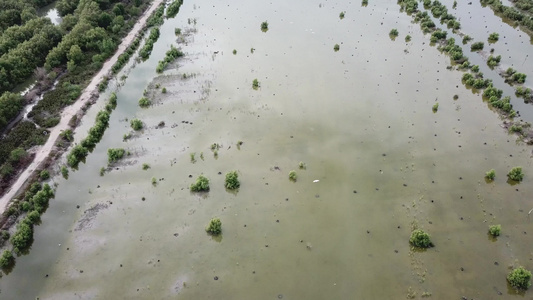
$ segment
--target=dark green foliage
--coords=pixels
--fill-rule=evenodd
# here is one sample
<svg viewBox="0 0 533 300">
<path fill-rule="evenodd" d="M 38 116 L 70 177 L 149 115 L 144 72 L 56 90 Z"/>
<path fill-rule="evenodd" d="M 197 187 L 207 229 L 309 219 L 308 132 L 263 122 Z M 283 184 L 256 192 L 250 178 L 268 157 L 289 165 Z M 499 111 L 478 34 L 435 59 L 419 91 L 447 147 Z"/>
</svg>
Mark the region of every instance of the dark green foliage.
<svg viewBox="0 0 533 300">
<path fill-rule="evenodd" d="M 490 225 L 489 228 L 489 234 L 495 237 L 499 236 L 501 232 L 501 225 L 497 224 L 499 225 Z"/>
<path fill-rule="evenodd" d="M 85 161 L 85 159 L 89 152 L 89 150 L 81 145 L 76 145 L 67 156 L 67 164 L 72 168 L 77 168 L 80 162 Z"/>
<path fill-rule="evenodd" d="M 526 290 L 530 287 L 531 283 L 530 281 L 532 276 L 531 272 L 521 266 L 519 267 L 514 269 L 508 274 L 507 279 L 510 285 L 514 288 L 520 290 Z"/>
<path fill-rule="evenodd" d="M 121 159 L 122 159 L 125 153 L 126 153 L 124 149 L 122 148 L 109 148 L 108 151 L 108 161 L 110 164 L 116 162 Z"/>
<path fill-rule="evenodd" d="M 471 45 L 471 51 L 478 51 L 483 49 L 484 47 L 484 43 L 482 42 L 476 42 Z"/>
<path fill-rule="evenodd" d="M 179 10 L 183 2 L 183 0 L 174 0 L 168 7 L 166 13 L 167 18 L 172 18 L 176 16 L 179 12 Z"/>
<path fill-rule="evenodd" d="M 488 42 L 490 43 L 494 43 L 498 41 L 499 39 L 499 34 L 495 32 L 493 33 L 491 33 L 488 38 Z"/>
<path fill-rule="evenodd" d="M 153 48 L 153 44 L 157 41 L 160 35 L 160 32 L 158 27 L 156 27 L 151 30 L 149 35 L 146 41 L 144 46 L 139 50 L 139 54 L 142 59 L 144 60 L 148 59 L 150 55 Z"/>
<path fill-rule="evenodd" d="M 254 79 L 252 84 L 252 88 L 255 90 L 257 90 L 260 86 L 260 84 L 258 80 L 256 79 Z"/>
<path fill-rule="evenodd" d="M 150 169 L 150 165 L 146 163 L 143 163 L 142 168 L 143 170 L 147 170 Z"/>
<path fill-rule="evenodd" d="M 439 104 L 437 103 L 436 103 L 432 106 L 432 110 L 435 114 L 438 110 Z"/>
<path fill-rule="evenodd" d="M 467 44 L 468 42 L 472 40 L 472 39 L 469 35 L 465 35 L 463 38 L 462 42 L 463 44 Z"/>
<path fill-rule="evenodd" d="M 339 17 L 341 20 L 344 19 L 345 15 L 345 12 L 341 12 L 339 15 Z"/>
<path fill-rule="evenodd" d="M 340 50 L 340 46 L 337 44 L 335 44 L 334 47 L 334 51 L 336 52 Z"/>
<path fill-rule="evenodd" d="M 11 251 L 5 249 L 0 258 L 0 268 L 4 269 L 10 266 L 14 263 L 14 257 Z"/>
<path fill-rule="evenodd" d="M 405 40 L 405 42 L 410 42 L 412 38 L 410 35 L 406 35 Z"/>
<path fill-rule="evenodd" d="M 175 28 L 175 35 L 181 35 L 181 28 Z"/>
<path fill-rule="evenodd" d="M 31 224 L 35 224 L 39 222 L 40 220 L 40 213 L 38 211 L 34 210 L 34 211 L 29 212 L 26 217 Z"/>
<path fill-rule="evenodd" d="M 23 222 L 18 225 L 17 230 L 10 239 L 16 252 L 18 252 L 22 251 L 26 249 L 30 246 L 33 239 L 33 230 L 32 226 Z"/>
<path fill-rule="evenodd" d="M 9 239 L 10 238 L 10 234 L 9 231 L 5 230 L 1 230 L 0 233 L 0 239 L 4 240 L 4 241 Z"/>
<path fill-rule="evenodd" d="M 486 179 L 491 180 L 491 181 L 495 179 L 495 171 L 496 170 L 493 169 L 489 170 L 487 173 L 486 171 L 485 177 Z"/>
<path fill-rule="evenodd" d="M 41 145 L 45 143 L 48 137 L 47 132 L 43 133 L 44 130 L 36 127 L 32 122 L 26 121 L 22 121 L 3 138 L 0 142 L 0 165 L 6 162 L 10 157 L 11 152 L 17 148 L 28 149 L 33 146 L 37 145 Z"/>
<path fill-rule="evenodd" d="M 133 129 L 137 131 L 137 130 L 141 130 L 143 127 L 143 122 L 141 120 L 137 119 L 132 119 L 130 122 L 130 124 L 132 128 Z"/>
<path fill-rule="evenodd" d="M 471 67 L 472 72 L 476 73 L 479 72 L 479 66 L 477 65 L 475 65 Z"/>
<path fill-rule="evenodd" d="M 4 130 L 7 124 L 20 113 L 25 103 L 24 98 L 18 94 L 13 93 L 9 92 L 4 92 L 0 97 L 0 131 Z"/>
<path fill-rule="evenodd" d="M 139 47 L 141 39 L 138 36 L 132 43 L 125 52 L 120 55 L 119 56 L 116 63 L 112 66 L 112 70 L 113 74 L 117 74 L 128 61 L 135 52 L 135 50 Z"/>
<path fill-rule="evenodd" d="M 429 234 L 428 234 L 422 230 L 418 229 L 417 229 L 412 232 L 409 242 L 412 245 L 419 248 L 428 248 L 433 246 L 433 243 L 431 242 Z"/>
<path fill-rule="evenodd" d="M 533 99 L 533 91 L 529 88 L 525 88 L 521 86 L 518 86 L 516 89 L 515 94 L 517 97 L 521 97 L 525 99 L 523 100 L 527 103 L 531 102 Z"/>
<path fill-rule="evenodd" d="M 492 68 L 498 65 L 500 65 L 499 64 L 501 60 L 501 55 L 499 55 L 495 57 L 491 55 L 490 55 L 487 61 L 487 65 Z"/>
<path fill-rule="evenodd" d="M 512 75 L 511 79 L 515 82 L 521 84 L 523 84 L 524 83 L 527 76 L 526 74 L 516 72 Z"/>
<path fill-rule="evenodd" d="M 214 218 L 212 219 L 211 219 L 205 230 L 209 233 L 213 235 L 219 235 L 221 232 L 221 222 L 219 218 Z"/>
<path fill-rule="evenodd" d="M 404 11 L 409 14 L 417 12 L 418 6 L 418 2 L 415 0 L 401 0 L 397 2 L 400 4 L 402 10 L 406 10 Z M 363 0 L 363 6 L 365 6 L 369 3 L 368 2 L 367 0 Z"/>
<path fill-rule="evenodd" d="M 162 73 L 168 64 L 175 60 L 176 59 L 184 55 L 180 50 L 171 45 L 171 49 L 170 50 L 166 52 L 165 58 L 161 61 L 159 61 L 158 65 L 156 68 L 156 72 L 158 73 Z"/>
<path fill-rule="evenodd" d="M 240 182 L 238 178 L 238 174 L 237 171 L 231 171 L 227 173 L 225 179 L 225 187 L 230 190 L 234 190 L 239 188 L 240 186 Z"/>
<path fill-rule="evenodd" d="M 524 174 L 522 170 L 522 167 L 513 167 L 509 172 L 507 175 L 509 179 L 515 181 L 519 182 L 523 180 Z"/>
<path fill-rule="evenodd" d="M 39 33 L 35 33 L 31 38 L 19 44 L 8 52 L 0 56 L 0 93 L 10 90 L 20 83 L 24 82 L 27 78 L 33 74 L 35 69 L 43 64 L 47 54 L 61 39 L 61 34 L 58 28 L 50 24 L 42 27 Z"/>
<path fill-rule="evenodd" d="M 453 38 L 449 38 L 444 46 L 440 48 L 443 52 L 447 52 L 450 57 L 450 60 L 455 63 L 461 63 L 465 61 L 466 59 L 464 55 L 461 47 L 455 44 L 455 39 Z"/>
<path fill-rule="evenodd" d="M 61 173 L 63 177 L 63 178 L 68 179 L 69 172 L 67 167 L 63 166 L 61 168 Z"/>
<path fill-rule="evenodd" d="M 209 179 L 202 175 L 200 175 L 197 179 L 195 183 L 191 184 L 190 189 L 193 192 L 204 192 L 209 191 L 210 187 L 209 186 Z"/>
<path fill-rule="evenodd" d="M 149 107 L 151 105 L 151 101 L 147 98 L 146 97 L 142 97 L 139 101 L 139 105 L 140 107 L 145 108 Z"/>
<path fill-rule="evenodd" d="M 400 34 L 399 33 L 397 29 L 392 29 L 389 33 L 390 36 L 392 37 L 396 37 Z"/>
<path fill-rule="evenodd" d="M 433 43 L 435 43 L 441 40 L 442 40 L 446 39 L 447 33 L 446 31 L 442 31 L 439 29 L 435 31 L 434 31 L 431 36 L 430 41 Z"/>
<path fill-rule="evenodd" d="M 162 25 L 164 21 L 163 17 L 165 9 L 165 2 L 163 2 L 150 17 L 147 21 L 146 25 L 147 27 L 158 26 Z"/>
<path fill-rule="evenodd" d="M 48 170 L 44 170 L 42 171 L 41 171 L 40 175 L 40 179 L 42 180 L 46 180 L 50 178 L 50 175 Z"/>
<path fill-rule="evenodd" d="M 267 32 L 268 30 L 268 23 L 269 22 L 265 21 L 261 23 L 261 29 L 263 32 Z"/>
</svg>

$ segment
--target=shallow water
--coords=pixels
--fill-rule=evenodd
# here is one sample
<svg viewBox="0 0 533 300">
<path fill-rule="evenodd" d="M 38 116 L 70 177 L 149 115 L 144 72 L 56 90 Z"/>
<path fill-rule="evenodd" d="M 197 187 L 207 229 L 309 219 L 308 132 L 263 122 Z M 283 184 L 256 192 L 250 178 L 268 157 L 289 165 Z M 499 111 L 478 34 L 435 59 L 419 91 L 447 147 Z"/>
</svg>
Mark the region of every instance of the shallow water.
<svg viewBox="0 0 533 300">
<path fill-rule="evenodd" d="M 77 298 L 132 299 L 207 299 L 345 299 L 397 299 L 416 292 L 417 298 L 427 291 L 434 299 L 481 298 L 511 297 L 505 278 L 510 264 L 532 269 L 528 212 L 531 208 L 531 148 L 518 143 L 500 127 L 501 121 L 479 97 L 460 85 L 461 72 L 445 70 L 450 60 L 429 45 L 429 41 L 394 2 L 374 1 L 366 8 L 359 3 L 307 1 L 303 3 L 271 2 L 222 4 L 202 1 L 183 5 L 178 16 L 165 22 L 151 58 L 133 69 L 118 92 L 119 103 L 102 142 L 67 181 L 56 178 L 58 189 L 41 225 L 36 228 L 35 241 L 29 255 L 18 258 L 14 271 L 0 281 L 2 299 L 72 299 Z M 162 76 L 157 76 L 154 68 L 172 43 L 177 46 L 174 27 L 197 29 L 179 45 L 187 55 Z M 413 225 L 430 232 L 436 247 L 420 253 L 412 250 L 407 242 Z M 98 170 L 107 164 L 107 148 L 126 147 L 132 155 L 101 178 Z M 226 192 L 223 185 L 225 172 L 238 169 L 242 186 L 237 193 Z M 191 194 L 188 187 L 200 173 L 212 180 L 210 193 Z M 214 215 L 221 218 L 224 230 L 220 239 L 206 235 L 204 226 Z M 506 172 L 516 165 L 524 166 L 525 182 L 512 186 L 506 182 Z M 121 136 L 131 131 L 128 120 L 136 116 L 148 127 L 126 143 Z M 75 137 L 83 138 L 101 105 L 94 106 Z M 136 105 L 145 88 L 157 104 L 146 110 Z M 502 235 L 495 242 L 487 237 L 488 224 L 502 224 Z M 495 168 L 496 182 L 486 184 L 483 173 Z M 216 159 L 209 146 L 214 142 L 222 146 Z M 392 42 L 387 33 L 396 27 L 401 35 Z M 260 23 L 268 19 L 269 32 L 260 32 Z M 295 169 L 299 180 L 290 182 L 287 174 Z M 101 209 L 93 214 L 83 212 L 99 204 Z M 253 78 L 260 80 L 260 89 L 252 90 Z M 156 82 L 169 91 L 165 94 L 154 88 Z M 151 169 L 142 172 L 141 163 L 150 163 Z M 431 111 L 435 101 L 440 102 L 437 114 Z M 403 40 L 407 33 L 414 37 L 409 44 Z M 306 170 L 297 169 L 300 161 L 307 163 Z M 339 20 L 340 11 L 347 11 L 344 20 Z M 160 121 L 165 121 L 165 128 L 155 128 Z M 338 52 L 332 51 L 336 42 L 341 46 Z M 152 176 L 158 179 L 156 187 L 151 184 Z M 196 163 L 189 161 L 194 151 Z M 184 80 L 182 74 L 195 74 Z"/>
</svg>

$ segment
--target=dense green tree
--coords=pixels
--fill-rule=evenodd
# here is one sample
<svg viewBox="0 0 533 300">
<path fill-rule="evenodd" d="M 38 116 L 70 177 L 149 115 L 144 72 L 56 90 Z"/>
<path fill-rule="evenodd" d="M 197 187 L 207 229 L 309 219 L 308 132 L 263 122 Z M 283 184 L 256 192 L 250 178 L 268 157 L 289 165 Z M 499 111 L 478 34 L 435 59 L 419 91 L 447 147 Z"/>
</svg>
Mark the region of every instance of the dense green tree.
<svg viewBox="0 0 533 300">
<path fill-rule="evenodd" d="M 19 114 L 25 102 L 23 97 L 18 94 L 7 92 L 0 96 L 0 130 L 3 130 L 8 123 L 16 116 Z"/>
</svg>

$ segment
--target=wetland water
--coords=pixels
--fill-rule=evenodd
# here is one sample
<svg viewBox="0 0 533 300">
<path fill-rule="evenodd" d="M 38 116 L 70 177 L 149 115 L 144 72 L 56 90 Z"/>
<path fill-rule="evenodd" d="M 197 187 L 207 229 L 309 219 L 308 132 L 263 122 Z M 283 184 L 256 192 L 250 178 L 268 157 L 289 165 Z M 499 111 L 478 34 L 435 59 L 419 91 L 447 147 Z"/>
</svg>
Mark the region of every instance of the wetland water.
<svg viewBox="0 0 533 300">
<path fill-rule="evenodd" d="M 516 297 L 505 281 L 510 266 L 519 265 L 533 269 L 531 247 L 533 233 L 528 213 L 533 206 L 531 148 L 519 143 L 500 126 L 502 121 L 479 97 L 461 85 L 461 72 L 447 70 L 449 58 L 428 45 L 429 40 L 394 1 L 373 1 L 365 8 L 359 2 L 277 1 L 267 2 L 240 1 L 229 4 L 216 1 L 185 1 L 177 17 L 165 22 L 150 59 L 130 70 L 118 91 L 118 106 L 102 141 L 69 180 L 54 178 L 59 185 L 40 226 L 35 227 L 35 239 L 30 254 L 17 258 L 15 270 L 0 280 L 1 299 L 317 299 L 403 299 L 408 295 L 430 293 L 433 299 L 487 299 Z M 413 225 L 429 232 L 436 247 L 422 252 L 411 250 L 408 241 Z M 171 44 L 180 46 L 186 55 L 159 77 L 154 70 Z M 98 170 L 107 164 L 107 148 L 125 147 L 132 155 L 101 177 Z M 187 187 L 202 173 L 212 181 L 210 193 L 193 195 Z M 224 190 L 224 173 L 238 169 L 242 186 L 236 194 Z M 510 186 L 505 175 L 514 166 L 522 166 L 526 175 L 522 184 Z M 147 127 L 127 142 L 121 138 L 131 130 L 127 119 L 140 118 Z M 222 219 L 222 238 L 211 238 L 204 229 L 210 218 Z M 91 108 L 75 138 L 83 139 L 102 103 Z M 156 104 L 145 110 L 137 106 L 145 88 Z M 489 224 L 502 224 L 502 235 L 495 241 L 487 236 Z M 483 174 L 494 167 L 497 180 L 486 184 Z M 187 33 L 179 45 L 173 31 L 177 26 Z M 214 142 L 222 146 L 216 159 L 209 147 Z M 393 42 L 387 33 L 396 27 L 401 35 Z M 287 174 L 295 169 L 299 180 L 290 182 Z M 268 19 L 269 31 L 263 34 L 259 25 Z M 255 77 L 262 85 L 257 91 L 251 88 Z M 439 102 L 438 113 L 431 112 L 435 101 Z M 297 169 L 300 161 L 307 163 L 306 170 Z M 413 36 L 410 43 L 403 41 L 406 34 Z M 340 52 L 332 51 L 335 44 L 340 44 Z M 345 19 L 339 19 L 339 12 L 346 11 Z M 151 184 L 152 176 L 158 179 L 156 187 Z M 166 87 L 166 95 L 154 86 Z M 142 163 L 152 166 L 143 172 Z M 163 120 L 165 128 L 155 128 Z M 189 159 L 196 152 L 196 163 Z"/>
</svg>

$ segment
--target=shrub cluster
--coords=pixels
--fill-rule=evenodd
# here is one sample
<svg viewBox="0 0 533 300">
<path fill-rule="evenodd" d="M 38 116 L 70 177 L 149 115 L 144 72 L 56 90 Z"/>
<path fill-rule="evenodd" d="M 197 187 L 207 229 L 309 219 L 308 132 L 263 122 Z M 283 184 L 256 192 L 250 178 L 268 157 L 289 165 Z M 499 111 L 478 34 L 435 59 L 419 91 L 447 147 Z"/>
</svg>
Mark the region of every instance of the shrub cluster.
<svg viewBox="0 0 533 300">
<path fill-rule="evenodd" d="M 171 45 L 171 49 L 170 50 L 166 52 L 165 58 L 161 61 L 159 61 L 155 71 L 158 73 L 162 73 L 168 64 L 175 60 L 176 59 L 184 55 L 180 50 Z"/>
<path fill-rule="evenodd" d="M 205 192 L 209 191 L 210 187 L 209 186 L 209 179 L 202 175 L 200 175 L 197 179 L 195 183 L 191 184 L 190 189 L 193 192 Z"/>
<path fill-rule="evenodd" d="M 411 234 L 409 242 L 412 245 L 419 248 L 426 248 L 433 247 L 433 243 L 431 242 L 429 234 L 428 234 L 422 230 L 418 229 L 415 229 Z"/>
<path fill-rule="evenodd" d="M 108 151 L 108 163 L 110 164 L 114 163 L 123 158 L 126 152 L 123 148 L 109 148 Z"/>
<path fill-rule="evenodd" d="M 524 174 L 522 170 L 522 167 L 513 167 L 509 172 L 507 175 L 509 179 L 515 181 L 519 182 L 523 180 Z"/>
<path fill-rule="evenodd" d="M 499 224 L 497 225 L 490 225 L 489 228 L 489 234 L 494 237 L 496 237 L 500 235 L 501 231 L 501 225 Z"/>
<path fill-rule="evenodd" d="M 219 235 L 221 232 L 221 222 L 219 218 L 214 218 L 212 219 L 211 219 L 205 230 L 209 233 L 213 235 Z"/>
<path fill-rule="evenodd" d="M 486 171 L 485 177 L 486 179 L 491 180 L 491 181 L 495 179 L 495 171 L 496 170 L 493 169 L 489 170 L 487 173 Z"/>
<path fill-rule="evenodd" d="M 531 281 L 532 273 L 521 266 L 519 267 L 514 269 L 508 274 L 507 279 L 510 285 L 516 289 L 521 290 L 526 290 L 530 287 L 531 283 Z"/>
<path fill-rule="evenodd" d="M 78 168 L 79 162 L 84 161 L 89 152 L 93 150 L 98 142 L 101 140 L 105 131 L 109 125 L 110 114 L 117 104 L 117 97 L 115 93 L 112 93 L 108 101 L 104 110 L 98 112 L 97 117 L 96 115 L 95 125 L 89 129 L 88 136 L 84 139 L 78 145 L 74 146 L 70 153 L 67 156 L 67 164 L 72 168 Z"/>
<path fill-rule="evenodd" d="M 227 173 L 225 179 L 225 187 L 230 190 L 234 190 L 239 188 L 240 186 L 240 182 L 238 178 L 238 174 L 237 171 L 231 171 Z"/>
<path fill-rule="evenodd" d="M 167 18 L 172 18 L 176 16 L 179 12 L 179 10 L 182 4 L 183 4 L 183 0 L 174 0 L 168 7 L 166 13 Z"/>
<path fill-rule="evenodd" d="M 493 68 L 499 64 L 501 60 L 501 55 L 496 56 L 490 55 L 487 61 L 487 65 L 492 68 Z"/>
<path fill-rule="evenodd" d="M 144 60 L 148 59 L 150 55 L 153 48 L 154 43 L 157 41 L 160 35 L 160 32 L 158 27 L 154 27 L 150 32 L 149 36 L 145 42 L 144 46 L 140 49 L 139 54 L 140 57 Z"/>
<path fill-rule="evenodd" d="M 476 42 L 471 45 L 471 51 L 476 51 L 483 50 L 484 47 L 484 43 L 482 42 Z"/>
</svg>

